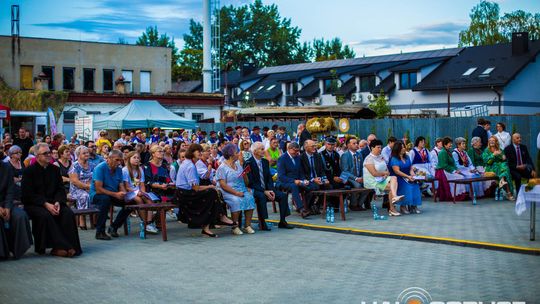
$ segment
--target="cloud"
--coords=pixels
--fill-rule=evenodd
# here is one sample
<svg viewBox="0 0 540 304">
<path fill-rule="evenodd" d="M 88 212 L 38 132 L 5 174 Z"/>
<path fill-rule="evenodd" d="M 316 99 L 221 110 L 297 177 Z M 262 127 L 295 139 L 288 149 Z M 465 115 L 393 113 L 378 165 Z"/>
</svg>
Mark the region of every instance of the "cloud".
<svg viewBox="0 0 540 304">
<path fill-rule="evenodd" d="M 413 48 L 415 49 L 422 46 L 432 46 L 436 45 L 449 46 L 456 46 L 458 42 L 458 38 L 459 32 L 467 26 L 464 24 L 452 22 L 444 22 L 446 23 L 427 24 L 415 27 L 411 32 L 393 36 L 380 38 L 369 39 L 358 42 L 351 42 L 348 44 L 356 49 L 363 46 L 379 50 L 401 48 Z"/>
</svg>

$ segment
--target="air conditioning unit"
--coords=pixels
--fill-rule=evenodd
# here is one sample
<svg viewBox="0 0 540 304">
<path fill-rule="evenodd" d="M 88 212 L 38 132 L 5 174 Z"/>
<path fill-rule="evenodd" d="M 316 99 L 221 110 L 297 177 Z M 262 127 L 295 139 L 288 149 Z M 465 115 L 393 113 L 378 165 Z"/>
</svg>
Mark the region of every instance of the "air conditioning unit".
<svg viewBox="0 0 540 304">
<path fill-rule="evenodd" d="M 351 98 L 352 103 L 361 103 L 362 101 L 362 97 L 361 93 L 352 93 Z"/>
<path fill-rule="evenodd" d="M 369 101 L 374 101 L 375 100 L 375 96 L 373 94 L 369 94 L 368 93 L 367 98 Z"/>
<path fill-rule="evenodd" d="M 268 106 L 273 107 L 277 106 L 277 103 L 274 101 L 270 101 L 268 104 Z"/>
<path fill-rule="evenodd" d="M 321 99 L 320 97 L 316 97 L 313 99 L 313 103 L 316 105 L 320 105 L 321 103 Z"/>
</svg>

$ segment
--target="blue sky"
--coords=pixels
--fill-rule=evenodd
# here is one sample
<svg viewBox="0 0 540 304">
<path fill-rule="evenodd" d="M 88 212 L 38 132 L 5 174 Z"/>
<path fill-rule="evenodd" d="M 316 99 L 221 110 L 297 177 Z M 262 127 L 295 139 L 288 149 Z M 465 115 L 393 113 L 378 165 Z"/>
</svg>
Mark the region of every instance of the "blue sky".
<svg viewBox="0 0 540 304">
<path fill-rule="evenodd" d="M 358 56 L 368 56 L 442 48 L 456 47 L 459 31 L 467 27 L 471 8 L 481 1 L 465 0 L 442 1 L 438 0 L 409 0 L 405 1 L 391 0 L 335 0 L 331 1 L 311 0 L 262 0 L 266 4 L 273 3 L 277 5 L 282 16 L 292 19 L 292 24 L 302 28 L 301 40 L 310 41 L 314 38 L 330 38 L 339 37 L 353 48 Z M 40 0 L 0 0 L 0 35 L 10 35 L 10 4 L 19 4 L 21 8 L 21 35 L 26 36 L 95 41 L 116 42 L 122 37 L 132 44 L 147 26 L 157 25 L 160 33 L 165 32 L 174 38 L 180 49 L 183 43 L 182 35 L 188 31 L 189 19 L 193 18 L 200 21 L 202 13 L 202 0 L 137 0 L 123 1 L 101 0 Z M 521 9 L 532 13 L 540 12 L 540 0 L 497 0 L 503 13 Z M 222 5 L 239 5 L 251 2 L 247 0 L 221 0 Z"/>
</svg>

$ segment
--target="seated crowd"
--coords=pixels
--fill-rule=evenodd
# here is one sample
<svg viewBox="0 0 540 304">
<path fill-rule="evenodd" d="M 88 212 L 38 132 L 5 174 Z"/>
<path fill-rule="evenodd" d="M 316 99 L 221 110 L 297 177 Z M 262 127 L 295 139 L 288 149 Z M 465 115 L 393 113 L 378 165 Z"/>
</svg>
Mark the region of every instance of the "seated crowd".
<svg viewBox="0 0 540 304">
<path fill-rule="evenodd" d="M 289 193 L 297 213 L 303 218 L 320 213 L 322 205 L 314 191 L 337 189 L 369 189 L 346 195 L 346 208 L 356 212 L 371 209 L 377 198 L 388 196 L 388 215 L 421 214 L 422 196 L 432 196 L 435 189 L 440 200 L 463 200 L 471 195 L 467 186 L 459 183 L 455 188 L 448 185 L 452 181 L 490 175 L 497 179 L 473 183 L 475 195 L 480 197 L 504 191 L 508 200 L 513 200 L 521 185 L 521 179 L 535 177 L 536 170 L 525 145 L 521 145 L 521 134 L 508 135 L 502 122 L 497 124 L 498 133 L 491 136 L 484 120 L 480 120 L 469 147 L 465 138 L 437 138 L 431 151 L 424 137 L 415 138 L 414 145 L 390 136 L 385 147 L 375 134 L 369 134 L 365 140 L 351 136 L 338 139 L 329 135 L 318 143 L 300 123 L 297 135 L 291 139 L 284 127 L 275 126 L 271 129 L 228 127 L 223 132 L 180 132 L 175 131 L 166 135 L 156 127 L 149 138 L 141 131 L 122 133 L 116 141 L 110 140 L 107 131 L 101 131 L 97 140 L 80 142 L 76 135 L 68 142 L 62 134 L 32 139 L 24 128 L 19 129 L 18 138 L 12 139 L 8 133 L 0 143 L 0 259 L 19 258 L 34 244 L 36 253 L 43 254 L 50 248 L 52 255 L 70 257 L 82 254 L 78 231 L 87 229 L 87 219 L 81 215 L 77 223 L 73 209 L 97 208 L 95 220 L 96 239 L 107 240 L 119 236 L 117 231 L 131 215 L 141 219 L 147 233 L 156 234 L 161 228 L 160 218 L 150 211 L 133 212 L 122 207 L 108 228 L 106 224 L 112 206 L 138 205 L 169 202 L 176 206 L 168 215 L 194 229 L 200 229 L 203 236 L 215 238 L 219 236 L 212 230 L 229 225 L 233 235 L 255 234 L 251 219 L 257 210 L 259 231 L 269 231 L 267 203 L 272 202 L 279 206 L 279 228 L 292 229 L 285 219 L 291 214 L 288 201 Z M 337 199 L 329 198 L 329 206 L 339 207 Z"/>
</svg>

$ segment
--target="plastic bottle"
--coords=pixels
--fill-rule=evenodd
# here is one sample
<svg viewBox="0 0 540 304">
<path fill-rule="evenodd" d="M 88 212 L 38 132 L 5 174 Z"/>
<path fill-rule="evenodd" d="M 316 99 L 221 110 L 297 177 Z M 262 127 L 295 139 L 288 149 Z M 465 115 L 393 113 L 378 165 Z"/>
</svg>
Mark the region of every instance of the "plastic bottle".
<svg viewBox="0 0 540 304">
<path fill-rule="evenodd" d="M 335 219 L 334 208 L 332 207 L 330 207 L 330 223 L 334 223 Z"/>
<path fill-rule="evenodd" d="M 139 237 L 142 239 L 145 239 L 146 238 L 145 231 L 144 223 L 141 221 L 139 225 L 140 227 Z"/>
<path fill-rule="evenodd" d="M 378 209 L 376 205 L 376 204 L 373 203 L 371 207 L 372 207 L 373 217 L 374 220 L 387 220 L 387 217 L 383 215 L 379 215 L 378 213 Z"/>
<path fill-rule="evenodd" d="M 500 199 L 500 189 L 497 188 L 495 191 L 495 201 L 501 200 Z"/>
<path fill-rule="evenodd" d="M 131 226 L 130 219 L 128 216 L 126 220 L 127 233 L 130 234 L 131 232 Z"/>
<path fill-rule="evenodd" d="M 344 202 L 344 213 L 348 213 L 348 199 L 345 199 Z"/>
<path fill-rule="evenodd" d="M 503 189 L 500 190 L 500 195 L 499 199 L 500 201 L 504 201 L 506 196 L 507 195 L 505 190 Z"/>
<path fill-rule="evenodd" d="M 330 207 L 327 207 L 326 210 L 326 222 L 329 223 L 330 221 Z"/>
</svg>

